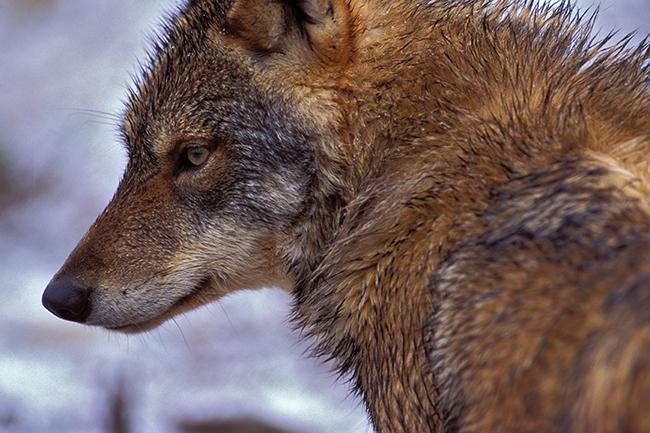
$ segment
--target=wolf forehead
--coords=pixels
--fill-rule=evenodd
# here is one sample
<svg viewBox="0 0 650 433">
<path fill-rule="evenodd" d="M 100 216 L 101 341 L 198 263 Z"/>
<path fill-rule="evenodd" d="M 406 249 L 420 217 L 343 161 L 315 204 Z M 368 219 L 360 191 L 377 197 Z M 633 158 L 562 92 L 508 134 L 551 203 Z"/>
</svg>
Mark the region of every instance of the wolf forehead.
<svg viewBox="0 0 650 433">
<path fill-rule="evenodd" d="M 282 160 L 304 159 L 304 149 L 297 156 L 291 143 L 306 143 L 309 134 L 295 114 L 295 110 L 285 96 L 268 88 L 261 90 L 254 80 L 252 66 L 249 60 L 224 43 L 226 12 L 230 1 L 192 1 L 186 7 L 167 19 L 162 28 L 162 33 L 156 36 L 146 62 L 130 89 L 122 124 L 122 133 L 130 157 L 157 161 L 177 141 L 232 141 L 240 144 L 255 143 L 257 152 L 274 153 L 282 143 Z"/>
</svg>

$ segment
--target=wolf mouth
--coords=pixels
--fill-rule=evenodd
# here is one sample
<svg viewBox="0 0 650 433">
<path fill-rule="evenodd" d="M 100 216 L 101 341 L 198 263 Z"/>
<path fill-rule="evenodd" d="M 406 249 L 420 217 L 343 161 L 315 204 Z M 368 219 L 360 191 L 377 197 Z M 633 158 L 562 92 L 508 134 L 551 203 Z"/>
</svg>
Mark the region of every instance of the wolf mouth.
<svg viewBox="0 0 650 433">
<path fill-rule="evenodd" d="M 105 328 L 111 331 L 116 331 L 124 333 L 136 333 L 148 331 L 162 324 L 169 319 L 181 313 L 186 312 L 202 304 L 201 302 L 197 302 L 197 298 L 211 285 L 212 279 L 209 275 L 199 281 L 189 293 L 181 297 L 162 313 L 155 317 L 139 322 L 129 324 Z"/>
<path fill-rule="evenodd" d="M 175 302 L 167 311 L 169 312 L 173 310 L 178 307 L 182 306 L 196 297 L 206 289 L 209 287 L 212 281 L 212 277 L 207 276 L 202 278 L 187 295 L 185 295 Z"/>
</svg>

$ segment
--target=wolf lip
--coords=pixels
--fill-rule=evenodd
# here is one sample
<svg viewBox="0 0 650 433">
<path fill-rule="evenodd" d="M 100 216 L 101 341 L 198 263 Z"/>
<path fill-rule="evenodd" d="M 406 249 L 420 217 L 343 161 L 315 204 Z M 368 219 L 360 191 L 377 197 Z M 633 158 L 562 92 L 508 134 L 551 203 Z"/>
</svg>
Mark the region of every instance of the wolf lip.
<svg viewBox="0 0 650 433">
<path fill-rule="evenodd" d="M 155 317 L 139 322 L 124 325 L 109 327 L 105 328 L 109 330 L 130 333 L 136 333 L 149 330 L 163 323 L 168 319 L 175 315 L 175 311 L 184 307 L 197 295 L 205 290 L 212 283 L 212 277 L 206 276 L 199 281 L 189 293 L 180 298 L 170 306 L 167 310 Z"/>
</svg>

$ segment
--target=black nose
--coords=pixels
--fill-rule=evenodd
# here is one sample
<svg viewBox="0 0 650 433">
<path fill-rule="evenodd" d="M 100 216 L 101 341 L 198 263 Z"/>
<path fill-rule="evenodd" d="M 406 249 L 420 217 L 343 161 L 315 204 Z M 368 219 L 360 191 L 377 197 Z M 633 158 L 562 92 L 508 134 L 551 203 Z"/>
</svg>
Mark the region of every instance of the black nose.
<svg viewBox="0 0 650 433">
<path fill-rule="evenodd" d="M 51 281 L 46 288 L 42 298 L 42 303 L 44 307 L 55 315 L 63 319 L 80 323 L 84 323 L 91 311 L 90 298 L 90 290 L 79 285 L 74 280 L 63 277 L 58 277 Z"/>
</svg>

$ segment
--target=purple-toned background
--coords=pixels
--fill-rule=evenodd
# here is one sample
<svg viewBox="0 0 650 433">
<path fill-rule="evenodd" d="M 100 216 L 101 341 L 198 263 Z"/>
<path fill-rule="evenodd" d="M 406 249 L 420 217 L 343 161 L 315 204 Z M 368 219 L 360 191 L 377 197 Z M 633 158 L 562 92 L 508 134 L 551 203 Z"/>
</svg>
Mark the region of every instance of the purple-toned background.
<svg viewBox="0 0 650 433">
<path fill-rule="evenodd" d="M 253 418 L 301 433 L 363 433 L 371 430 L 361 405 L 323 364 L 304 355 L 307 346 L 287 326 L 288 296 L 275 290 L 239 294 L 190 314 L 147 335 L 126 337 L 59 321 L 39 306 L 42 289 L 80 237 L 111 197 L 126 160 L 116 135 L 116 121 L 109 115 L 120 113 L 126 86 L 162 13 L 176 7 L 181 0 L 3 0 L 0 9 L 0 433 L 178 432 L 179 423 L 224 418 Z M 615 27 L 626 33 L 638 27 L 641 34 L 650 32 L 650 0 L 608 0 L 602 3 L 599 25 L 605 32 Z M 127 429 L 120 430 L 117 414 L 125 417 Z M 117 407 L 124 400 L 125 411 Z M 580 1 L 581 8 L 592 3 Z"/>
</svg>

